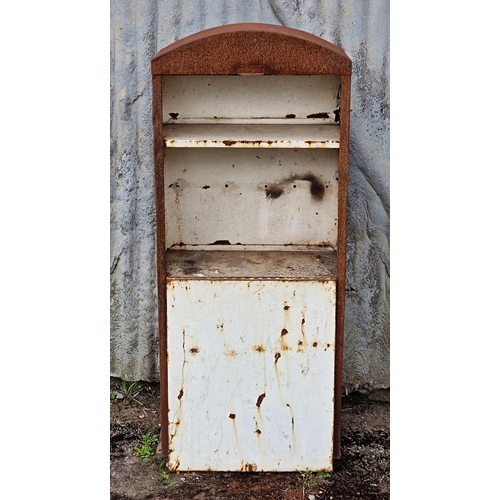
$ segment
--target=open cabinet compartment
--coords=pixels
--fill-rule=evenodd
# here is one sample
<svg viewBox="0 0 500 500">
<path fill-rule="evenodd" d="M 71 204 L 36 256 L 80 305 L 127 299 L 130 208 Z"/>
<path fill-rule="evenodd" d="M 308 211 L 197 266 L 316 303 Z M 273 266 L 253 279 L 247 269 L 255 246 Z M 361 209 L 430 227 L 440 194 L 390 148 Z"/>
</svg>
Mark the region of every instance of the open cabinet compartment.
<svg viewBox="0 0 500 500">
<path fill-rule="evenodd" d="M 258 24 L 237 24 L 206 30 L 177 42 L 159 52 L 152 60 L 155 155 L 161 402 L 161 448 L 171 470 L 280 471 L 331 471 L 333 458 L 339 456 L 340 416 L 345 275 L 345 238 L 350 82 L 351 62 L 341 49 L 312 35 L 288 28 Z"/>
</svg>

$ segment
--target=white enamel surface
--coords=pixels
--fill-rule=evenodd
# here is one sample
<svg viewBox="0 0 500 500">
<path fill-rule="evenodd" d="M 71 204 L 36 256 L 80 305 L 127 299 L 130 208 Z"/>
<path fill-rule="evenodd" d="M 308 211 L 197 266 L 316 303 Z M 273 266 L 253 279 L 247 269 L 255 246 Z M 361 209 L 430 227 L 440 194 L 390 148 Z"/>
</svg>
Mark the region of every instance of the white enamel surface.
<svg viewBox="0 0 500 500">
<path fill-rule="evenodd" d="M 167 283 L 168 344 L 169 468 L 173 470 L 289 471 L 310 470 L 332 470 L 335 296 L 335 282 L 316 282 L 172 280 Z"/>
<path fill-rule="evenodd" d="M 333 118 L 333 111 L 337 106 L 337 96 L 341 77 L 332 75 L 294 76 L 167 76 L 163 77 L 163 119 L 164 123 L 171 119 L 170 113 L 178 114 L 177 120 L 196 117 L 208 119 L 219 118 L 284 118 L 292 113 L 298 118 L 305 118 L 310 114 L 327 113 Z"/>
<path fill-rule="evenodd" d="M 295 124 L 291 123 L 286 125 L 282 124 L 209 124 L 199 125 L 173 124 L 164 126 L 165 141 L 166 147 L 217 147 L 226 148 L 230 147 L 257 148 L 339 148 L 339 127 L 335 125 L 319 125 Z"/>
<path fill-rule="evenodd" d="M 166 247 L 176 244 L 210 244 L 222 239 L 231 243 L 273 245 L 325 245 L 336 246 L 337 232 L 338 149 L 259 149 L 253 150 L 237 148 L 166 148 L 165 159 Z M 325 186 L 322 200 L 311 195 L 311 181 L 289 179 L 313 174 Z M 266 187 L 279 184 L 283 189 L 283 194 L 274 200 L 266 195 Z"/>
</svg>

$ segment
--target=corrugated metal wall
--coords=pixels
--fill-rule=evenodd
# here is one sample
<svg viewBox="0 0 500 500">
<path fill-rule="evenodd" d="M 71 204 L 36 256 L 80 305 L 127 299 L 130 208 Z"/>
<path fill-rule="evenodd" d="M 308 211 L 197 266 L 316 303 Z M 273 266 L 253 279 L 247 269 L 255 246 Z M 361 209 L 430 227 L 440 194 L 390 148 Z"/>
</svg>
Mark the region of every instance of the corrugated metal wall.
<svg viewBox="0 0 500 500">
<path fill-rule="evenodd" d="M 111 278 L 111 375 L 128 380 L 157 380 L 159 375 L 158 356 L 156 290 L 155 226 L 150 61 L 157 51 L 180 38 L 214 26 L 240 22 L 260 22 L 286 26 L 310 32 L 342 47 L 353 61 L 348 228 L 348 243 L 344 383 L 349 390 L 389 386 L 389 1 L 291 0 L 111 0 L 111 7 Z"/>
</svg>

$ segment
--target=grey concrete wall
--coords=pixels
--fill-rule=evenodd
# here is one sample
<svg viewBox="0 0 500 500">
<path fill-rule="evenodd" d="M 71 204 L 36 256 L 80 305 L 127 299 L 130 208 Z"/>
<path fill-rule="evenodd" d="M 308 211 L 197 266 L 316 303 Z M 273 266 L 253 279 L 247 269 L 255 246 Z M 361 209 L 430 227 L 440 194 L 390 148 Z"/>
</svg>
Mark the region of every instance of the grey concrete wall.
<svg viewBox="0 0 500 500">
<path fill-rule="evenodd" d="M 349 391 L 389 387 L 389 0 L 111 0 L 111 237 L 111 375 L 128 380 L 157 380 L 159 376 L 156 289 L 155 224 L 150 61 L 157 51 L 180 38 L 214 26 L 240 22 L 260 22 L 286 26 L 307 31 L 341 46 L 353 61 L 348 232 L 348 249 L 344 375 L 344 384 Z"/>
</svg>

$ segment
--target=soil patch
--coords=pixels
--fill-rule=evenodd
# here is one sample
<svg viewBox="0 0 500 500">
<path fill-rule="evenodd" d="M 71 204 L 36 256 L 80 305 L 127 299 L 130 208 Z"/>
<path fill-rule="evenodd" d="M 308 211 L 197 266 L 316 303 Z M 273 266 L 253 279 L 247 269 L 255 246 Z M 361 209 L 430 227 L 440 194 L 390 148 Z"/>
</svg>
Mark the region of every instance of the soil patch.
<svg viewBox="0 0 500 500">
<path fill-rule="evenodd" d="M 307 471 L 288 473 L 224 473 L 220 472 L 190 473 L 172 473 L 166 470 L 164 459 L 154 452 L 160 429 L 160 401 L 159 384 L 141 383 L 132 384 L 113 380 L 111 387 L 110 418 L 110 452 L 111 500 L 256 500 L 265 499 L 288 500 L 320 500 L 324 499 L 347 500 L 389 499 L 390 457 L 389 402 L 370 399 L 370 395 L 355 393 L 343 397 L 341 428 L 341 459 L 334 461 L 334 471 L 330 474 L 314 474 Z M 147 450 L 152 450 L 153 454 L 149 455 Z"/>
</svg>

